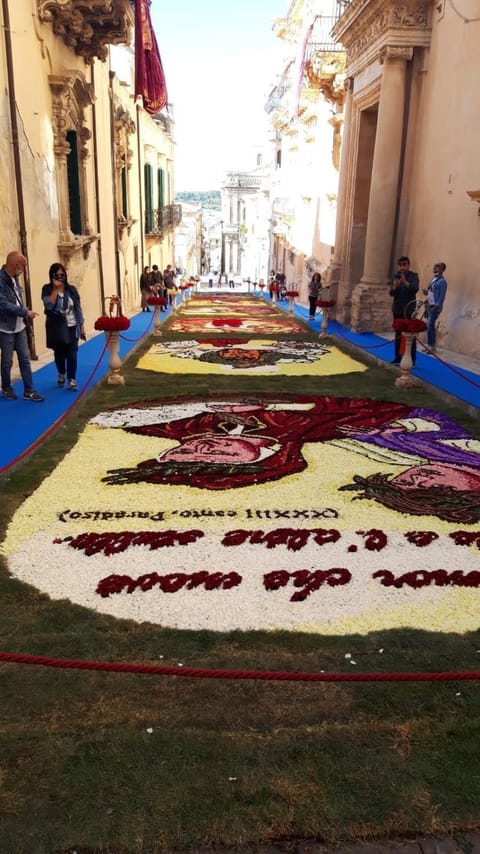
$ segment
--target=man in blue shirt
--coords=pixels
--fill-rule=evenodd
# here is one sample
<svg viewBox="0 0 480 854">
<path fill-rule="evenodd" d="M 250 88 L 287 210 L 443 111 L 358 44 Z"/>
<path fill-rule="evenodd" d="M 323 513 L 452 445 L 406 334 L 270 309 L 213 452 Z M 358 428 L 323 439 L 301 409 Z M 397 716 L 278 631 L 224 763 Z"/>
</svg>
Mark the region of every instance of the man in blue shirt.
<svg viewBox="0 0 480 854">
<path fill-rule="evenodd" d="M 447 288 L 447 282 L 443 275 L 446 268 L 446 264 L 442 262 L 438 262 L 433 267 L 433 277 L 428 287 L 422 291 L 427 297 L 428 302 L 427 313 L 427 342 L 430 352 L 435 352 L 436 336 L 436 323 L 442 310 Z"/>
<path fill-rule="evenodd" d="M 17 278 L 24 272 L 26 261 L 25 257 L 15 250 L 7 254 L 6 262 L 0 271 L 0 339 L 1 361 L 1 380 L 3 397 L 10 400 L 15 400 L 17 396 L 11 385 L 11 371 L 13 359 L 13 353 L 16 352 L 24 387 L 24 399 L 35 402 L 41 402 L 45 399 L 34 389 L 25 322 L 26 318 L 32 319 L 38 316 L 36 312 L 27 308 L 23 303 L 23 292 Z"/>
</svg>

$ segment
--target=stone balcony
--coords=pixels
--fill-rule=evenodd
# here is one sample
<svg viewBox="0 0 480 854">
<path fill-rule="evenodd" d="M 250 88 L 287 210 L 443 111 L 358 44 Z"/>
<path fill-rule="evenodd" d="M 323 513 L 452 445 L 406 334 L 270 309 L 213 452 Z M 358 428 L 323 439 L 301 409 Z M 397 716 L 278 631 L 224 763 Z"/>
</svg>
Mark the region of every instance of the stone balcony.
<svg viewBox="0 0 480 854">
<path fill-rule="evenodd" d="M 51 24 L 54 34 L 62 39 L 66 45 L 78 55 L 84 58 L 86 63 L 91 63 L 95 57 L 103 61 L 107 58 L 109 45 L 130 43 L 134 22 L 134 11 L 129 0 L 37 0 L 39 20 Z"/>
</svg>

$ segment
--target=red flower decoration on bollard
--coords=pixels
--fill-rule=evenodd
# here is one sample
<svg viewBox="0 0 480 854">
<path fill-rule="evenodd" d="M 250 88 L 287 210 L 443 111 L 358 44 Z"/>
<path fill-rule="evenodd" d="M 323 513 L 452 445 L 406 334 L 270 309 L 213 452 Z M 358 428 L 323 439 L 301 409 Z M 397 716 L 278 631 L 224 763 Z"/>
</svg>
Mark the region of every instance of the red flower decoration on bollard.
<svg viewBox="0 0 480 854">
<path fill-rule="evenodd" d="M 149 296 L 147 299 L 147 303 L 148 305 L 157 306 L 164 306 L 168 303 L 166 297 L 160 296 Z"/>
<path fill-rule="evenodd" d="M 94 328 L 99 331 L 110 332 L 126 331 L 130 326 L 130 320 L 121 313 L 121 301 L 119 297 L 114 295 L 105 299 L 106 303 L 109 300 L 108 313 L 98 317 L 94 324 Z"/>
<path fill-rule="evenodd" d="M 392 328 L 396 331 L 415 334 L 425 331 L 427 327 L 426 323 L 422 320 L 414 318 L 397 318 L 393 320 Z"/>
<path fill-rule="evenodd" d="M 286 290 L 285 293 L 286 297 L 290 299 L 293 298 L 297 297 L 299 294 L 300 293 L 296 290 Z"/>
<path fill-rule="evenodd" d="M 130 321 L 127 317 L 123 316 L 112 317 L 106 316 L 99 316 L 95 322 L 94 328 L 99 331 L 105 331 L 109 332 L 116 331 L 126 331 L 130 326 Z"/>
<path fill-rule="evenodd" d="M 337 300 L 333 299 L 329 299 L 331 300 L 318 300 L 316 304 L 318 306 L 316 307 L 325 308 L 329 308 L 334 306 Z"/>
</svg>

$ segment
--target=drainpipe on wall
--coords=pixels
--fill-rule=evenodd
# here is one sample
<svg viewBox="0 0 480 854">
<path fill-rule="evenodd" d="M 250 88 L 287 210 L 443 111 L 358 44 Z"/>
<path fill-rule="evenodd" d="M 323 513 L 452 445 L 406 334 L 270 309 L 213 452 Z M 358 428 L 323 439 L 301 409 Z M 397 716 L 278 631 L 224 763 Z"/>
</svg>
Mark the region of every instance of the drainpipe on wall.
<svg viewBox="0 0 480 854">
<path fill-rule="evenodd" d="M 94 67 L 92 62 L 91 71 L 91 82 L 93 94 L 92 109 L 92 123 L 93 137 L 94 159 L 94 174 L 96 201 L 96 229 L 98 236 L 97 252 L 98 256 L 101 302 L 101 313 L 103 313 L 105 300 L 103 256 L 101 230 L 100 197 L 98 161 L 97 126 L 96 115 L 95 90 Z"/>
<path fill-rule="evenodd" d="M 16 106 L 14 72 L 10 22 L 8 4 L 8 0 L 2 0 L 2 6 L 4 25 L 8 88 L 13 154 L 19 223 L 20 251 L 28 261 L 28 255 L 23 187 Z M 32 361 L 37 359 L 33 321 L 28 321 L 27 331 L 30 354 Z M 25 297 L 27 308 L 32 309 L 31 287 L 28 263 L 24 272 Z"/>
<path fill-rule="evenodd" d="M 145 241 L 145 219 L 143 209 L 143 197 L 142 190 L 143 182 L 141 148 L 140 117 L 140 107 L 138 103 L 136 108 L 137 114 L 137 146 L 138 168 L 139 206 L 140 204 L 140 227 L 141 249 L 141 271 L 142 273 L 145 265 L 144 251 Z"/>
<path fill-rule="evenodd" d="M 115 268 L 116 282 L 116 292 L 121 301 L 122 295 L 120 272 L 119 251 L 118 224 L 117 187 L 116 174 L 115 151 L 114 114 L 113 80 L 115 76 L 115 72 L 109 71 L 109 88 L 110 110 L 111 154 L 112 176 L 113 217 L 114 227 Z"/>
</svg>

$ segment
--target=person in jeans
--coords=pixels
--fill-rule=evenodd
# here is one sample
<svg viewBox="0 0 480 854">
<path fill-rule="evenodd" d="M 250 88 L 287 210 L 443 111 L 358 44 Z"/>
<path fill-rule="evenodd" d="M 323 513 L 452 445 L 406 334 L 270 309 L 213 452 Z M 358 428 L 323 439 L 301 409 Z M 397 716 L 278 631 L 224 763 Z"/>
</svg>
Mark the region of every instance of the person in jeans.
<svg viewBox="0 0 480 854">
<path fill-rule="evenodd" d="M 406 256 L 402 256 L 397 260 L 398 268 L 392 279 L 389 293 L 393 298 L 392 311 L 394 319 L 400 319 L 411 318 L 414 311 L 415 303 L 419 286 L 419 279 L 418 274 L 410 269 L 410 259 Z M 402 357 L 400 350 L 401 346 L 402 333 L 396 329 L 395 334 L 395 343 L 394 358 L 391 363 L 399 365 Z M 412 364 L 415 365 L 416 359 L 416 337 L 414 336 L 412 340 L 411 351 Z"/>
<path fill-rule="evenodd" d="M 78 391 L 76 379 L 78 346 L 79 338 L 86 340 L 84 318 L 77 288 L 67 281 L 67 272 L 63 264 L 56 262 L 49 267 L 49 282 L 43 286 L 41 294 L 46 316 L 46 339 L 47 347 L 53 350 L 55 363 L 58 373 L 57 385 L 64 388 L 66 379 L 68 389 L 72 391 Z"/>
<path fill-rule="evenodd" d="M 16 352 L 24 387 L 24 399 L 35 402 L 41 402 L 45 399 L 34 389 L 29 349 L 25 323 L 26 319 L 32 320 L 39 315 L 23 305 L 23 291 L 18 281 L 18 277 L 24 272 L 26 264 L 26 258 L 17 251 L 12 251 L 7 256 L 6 261 L 0 272 L 0 339 L 1 361 L 0 367 L 2 391 L 3 397 L 14 401 L 17 397 L 11 385 L 11 372 L 13 361 L 13 353 Z"/>
<path fill-rule="evenodd" d="M 317 272 L 313 273 L 313 274 L 308 287 L 309 309 L 309 319 L 314 321 L 317 304 L 322 286 L 322 281 L 321 274 Z"/>
<path fill-rule="evenodd" d="M 442 262 L 438 262 L 433 267 L 433 277 L 428 287 L 422 291 L 427 297 L 427 343 L 431 353 L 435 353 L 436 337 L 436 324 L 439 316 L 442 310 L 447 288 L 447 282 L 444 277 L 444 273 L 446 269 L 446 264 Z"/>
</svg>

